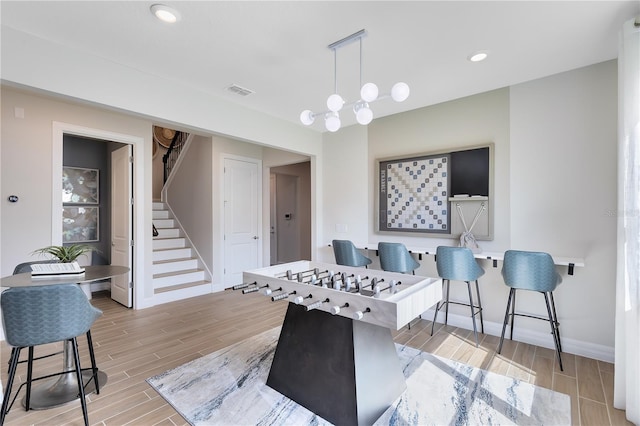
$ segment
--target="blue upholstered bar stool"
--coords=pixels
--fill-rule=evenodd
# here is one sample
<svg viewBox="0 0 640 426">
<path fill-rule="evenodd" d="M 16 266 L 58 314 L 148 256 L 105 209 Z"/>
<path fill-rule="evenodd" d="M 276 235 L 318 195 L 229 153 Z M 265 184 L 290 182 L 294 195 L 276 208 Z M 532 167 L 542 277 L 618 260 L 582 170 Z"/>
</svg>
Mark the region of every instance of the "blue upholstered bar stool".
<svg viewBox="0 0 640 426">
<path fill-rule="evenodd" d="M 445 308 L 445 326 L 448 321 L 448 312 L 449 304 L 456 304 L 470 307 L 474 334 L 477 348 L 479 343 L 475 317 L 478 313 L 480 317 L 481 332 L 484 333 L 483 319 L 482 314 L 482 307 L 479 290 L 478 279 L 485 273 L 484 269 L 479 266 L 471 250 L 465 247 L 454 247 L 438 246 L 436 252 L 436 263 L 438 275 L 443 279 L 443 283 L 446 287 L 445 298 L 443 301 L 437 303 L 432 326 L 431 335 L 433 335 L 434 327 L 439 310 L 444 306 Z M 469 299 L 469 303 L 458 302 L 450 301 L 449 296 L 450 280 L 459 281 L 463 281 L 467 284 Z M 475 281 L 477 300 L 477 305 L 474 304 L 471 287 L 471 281 Z"/>
<path fill-rule="evenodd" d="M 333 240 L 332 245 L 336 262 L 339 265 L 358 267 L 366 266 L 373 262 L 367 257 L 360 253 L 353 243 L 349 240 Z"/>
<path fill-rule="evenodd" d="M 102 315 L 102 311 L 92 306 L 84 293 L 77 284 L 60 284 L 54 285 L 19 287 L 10 288 L 2 293 L 0 300 L 2 312 L 2 322 L 7 343 L 12 347 L 7 381 L 0 413 L 0 424 L 4 423 L 5 417 L 17 397 L 22 385 L 11 399 L 11 391 L 19 360 L 21 349 L 28 348 L 27 372 L 26 387 L 25 410 L 30 410 L 31 383 L 39 378 L 33 378 L 34 347 L 55 342 L 71 342 L 76 368 L 75 372 L 78 383 L 78 390 L 85 423 L 89 424 L 77 341 L 77 337 L 86 333 L 89 344 L 92 367 L 92 378 L 95 382 L 96 392 L 99 392 L 97 372 L 90 333 L 90 328 L 97 318 Z"/>
<path fill-rule="evenodd" d="M 381 267 L 384 271 L 390 272 L 409 273 L 415 274 L 415 270 L 421 265 L 413 258 L 403 243 L 379 242 L 378 245 L 378 249 Z"/>
<path fill-rule="evenodd" d="M 555 289 L 562 281 L 561 276 L 557 273 L 553 259 L 548 253 L 510 250 L 505 253 L 502 274 L 505 284 L 511 287 L 507 304 L 501 337 L 497 352 L 501 353 L 507 324 L 511 318 L 510 336 L 512 340 L 515 316 L 521 316 L 548 321 L 550 325 L 556 349 L 556 353 L 561 371 L 563 371 L 561 355 L 562 350 L 559 332 L 559 328 L 553 295 Z M 515 312 L 516 298 L 516 290 L 526 290 L 540 292 L 544 297 L 546 303 L 548 318 Z"/>
</svg>

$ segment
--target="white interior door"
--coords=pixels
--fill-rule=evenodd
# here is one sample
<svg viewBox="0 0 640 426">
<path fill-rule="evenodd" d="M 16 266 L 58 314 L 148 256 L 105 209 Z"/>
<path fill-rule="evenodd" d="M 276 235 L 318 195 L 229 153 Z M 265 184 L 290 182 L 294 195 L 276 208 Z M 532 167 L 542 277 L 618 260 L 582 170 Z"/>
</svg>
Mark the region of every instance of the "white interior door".
<svg viewBox="0 0 640 426">
<path fill-rule="evenodd" d="M 111 298 L 126 307 L 132 307 L 132 294 L 133 290 L 132 275 L 133 266 L 132 257 L 132 213 L 133 209 L 132 200 L 132 145 L 127 145 L 111 153 L 111 211 L 112 227 L 111 264 L 116 265 L 129 266 L 130 273 L 111 278 Z"/>
<path fill-rule="evenodd" d="M 242 282 L 242 272 L 259 267 L 260 241 L 259 182 L 259 162 L 247 160 L 248 161 L 225 158 L 224 165 L 224 286 L 228 287 Z"/>
</svg>

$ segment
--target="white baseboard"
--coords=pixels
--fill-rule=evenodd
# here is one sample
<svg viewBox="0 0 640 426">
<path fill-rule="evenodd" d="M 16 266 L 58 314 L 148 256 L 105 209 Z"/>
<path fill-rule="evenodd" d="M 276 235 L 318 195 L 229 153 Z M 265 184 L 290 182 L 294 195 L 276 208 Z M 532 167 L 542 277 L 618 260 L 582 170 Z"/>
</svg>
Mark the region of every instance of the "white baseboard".
<svg viewBox="0 0 640 426">
<path fill-rule="evenodd" d="M 105 291 L 108 290 L 110 291 L 111 287 L 111 282 L 110 280 L 106 280 L 102 282 L 91 283 L 91 292 Z"/>
<path fill-rule="evenodd" d="M 564 338 L 561 333 L 562 347 L 563 352 L 574 354 L 614 364 L 615 356 L 614 348 L 594 343 L 581 341 L 565 337 Z M 550 332 L 541 332 L 520 327 L 515 326 L 513 340 L 555 350 L 553 338 Z M 448 324 L 452 326 L 470 330 L 474 330 L 469 316 L 455 314 L 450 312 L 448 318 Z M 484 320 L 484 333 L 499 337 L 501 336 L 503 324 Z M 434 310 L 431 309 L 421 315 L 423 319 L 433 321 Z M 444 312 L 440 311 L 437 318 L 437 323 L 444 324 Z M 509 329 L 505 334 L 505 338 L 509 337 Z M 477 322 L 478 331 L 480 328 L 479 319 Z"/>
<path fill-rule="evenodd" d="M 223 283 L 213 283 L 212 286 L 212 293 L 220 292 L 225 290 L 225 287 Z"/>
<path fill-rule="evenodd" d="M 192 287 L 159 293 L 154 295 L 154 305 L 158 305 L 175 301 L 182 300 L 188 298 L 200 296 L 212 293 L 211 288 L 211 283 L 206 283 L 208 284 L 204 284 Z"/>
</svg>

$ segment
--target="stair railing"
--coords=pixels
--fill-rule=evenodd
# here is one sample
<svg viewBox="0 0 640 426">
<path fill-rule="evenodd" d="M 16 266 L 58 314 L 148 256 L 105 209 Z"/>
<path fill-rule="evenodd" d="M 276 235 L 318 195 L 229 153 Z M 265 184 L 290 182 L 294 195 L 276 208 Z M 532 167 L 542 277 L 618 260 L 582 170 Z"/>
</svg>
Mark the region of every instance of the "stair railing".
<svg viewBox="0 0 640 426">
<path fill-rule="evenodd" d="M 173 167 L 177 161 L 180 155 L 180 153 L 185 142 L 189 135 L 187 132 L 176 131 L 175 134 L 167 151 L 164 155 L 162 159 L 164 168 L 164 178 L 163 182 L 166 183 L 169 176 Z"/>
</svg>

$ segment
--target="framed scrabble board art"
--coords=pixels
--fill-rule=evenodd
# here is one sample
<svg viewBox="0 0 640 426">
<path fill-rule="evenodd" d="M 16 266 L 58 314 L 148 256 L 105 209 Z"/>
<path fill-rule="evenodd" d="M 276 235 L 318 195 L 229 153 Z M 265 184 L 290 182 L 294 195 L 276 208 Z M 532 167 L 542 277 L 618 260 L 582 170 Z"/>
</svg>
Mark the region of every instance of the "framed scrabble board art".
<svg viewBox="0 0 640 426">
<path fill-rule="evenodd" d="M 378 160 L 378 231 L 432 234 L 443 237 L 460 235 L 460 222 L 461 202 L 466 209 L 475 208 L 475 204 L 467 201 L 478 201 L 482 212 L 479 217 L 483 231 L 481 237 L 491 237 L 489 227 L 491 211 L 488 207 L 491 189 L 491 145 L 453 151 Z"/>
<path fill-rule="evenodd" d="M 450 225 L 450 215 L 448 201 L 450 176 L 449 172 L 450 154 L 418 157 L 380 162 L 380 230 L 396 230 L 408 232 L 420 232 L 449 233 Z"/>
</svg>

